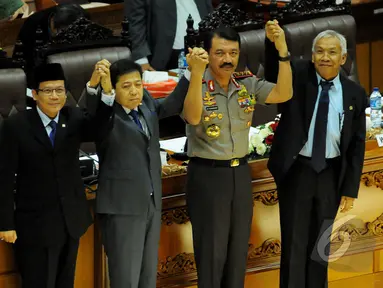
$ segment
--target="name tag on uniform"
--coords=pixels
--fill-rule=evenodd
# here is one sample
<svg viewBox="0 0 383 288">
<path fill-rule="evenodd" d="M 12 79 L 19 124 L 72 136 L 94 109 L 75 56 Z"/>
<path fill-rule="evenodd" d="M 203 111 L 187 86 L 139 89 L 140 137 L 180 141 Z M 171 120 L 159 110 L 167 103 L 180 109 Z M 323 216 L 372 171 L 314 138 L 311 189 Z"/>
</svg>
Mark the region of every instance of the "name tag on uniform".
<svg viewBox="0 0 383 288">
<path fill-rule="evenodd" d="M 207 109 L 205 110 L 209 111 L 213 111 L 218 110 L 218 106 L 209 106 L 205 108 Z"/>
</svg>

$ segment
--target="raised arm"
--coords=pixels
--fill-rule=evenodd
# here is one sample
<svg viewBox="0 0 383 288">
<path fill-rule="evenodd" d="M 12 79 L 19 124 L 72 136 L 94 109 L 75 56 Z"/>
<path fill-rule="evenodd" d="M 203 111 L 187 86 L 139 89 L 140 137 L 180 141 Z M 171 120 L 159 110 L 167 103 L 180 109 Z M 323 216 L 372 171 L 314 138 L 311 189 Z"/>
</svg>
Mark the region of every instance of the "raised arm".
<svg viewBox="0 0 383 288">
<path fill-rule="evenodd" d="M 107 132 L 111 130 L 113 123 L 113 106 L 115 98 L 115 93 L 112 87 L 110 76 L 110 69 L 109 71 L 110 64 L 108 60 L 104 59 L 96 63 L 91 79 L 86 85 L 86 92 L 85 101 L 86 103 L 84 111 L 84 119 L 82 127 L 82 141 L 87 142 L 96 141 L 106 136 Z"/>
<path fill-rule="evenodd" d="M 184 118 L 188 123 L 192 125 L 198 125 L 201 119 L 203 105 L 202 100 L 202 81 L 206 66 L 209 62 L 207 53 L 204 49 L 195 47 L 193 50 L 189 48 L 189 53 L 187 57 L 188 64 L 191 68 L 191 77 L 189 87 L 184 103 L 184 110 L 183 112 Z"/>
<path fill-rule="evenodd" d="M 266 25 L 266 35 L 269 40 L 274 43 L 275 47 L 278 52 L 280 59 L 278 66 L 278 76 L 276 80 L 276 85 L 271 91 L 266 100 L 266 103 L 282 103 L 287 101 L 291 99 L 293 94 L 292 79 L 292 72 L 290 62 L 291 61 L 287 60 L 281 61 L 281 59 L 288 57 L 288 50 L 285 37 L 285 33 L 276 20 L 272 21 L 268 21 Z M 276 73 L 275 61 L 270 63 L 266 63 L 267 66 L 268 64 L 272 65 L 265 70 L 270 69 L 266 75 L 270 80 L 268 81 L 275 82 L 274 78 Z"/>
</svg>

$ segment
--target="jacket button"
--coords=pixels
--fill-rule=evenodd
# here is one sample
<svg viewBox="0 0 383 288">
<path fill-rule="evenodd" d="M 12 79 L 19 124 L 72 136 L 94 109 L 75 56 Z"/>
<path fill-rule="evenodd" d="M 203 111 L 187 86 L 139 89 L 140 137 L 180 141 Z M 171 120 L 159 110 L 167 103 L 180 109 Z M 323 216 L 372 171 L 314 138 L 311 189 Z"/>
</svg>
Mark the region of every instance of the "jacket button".
<svg viewBox="0 0 383 288">
<path fill-rule="evenodd" d="M 297 157 L 298 156 L 293 156 L 294 161 Z"/>
</svg>

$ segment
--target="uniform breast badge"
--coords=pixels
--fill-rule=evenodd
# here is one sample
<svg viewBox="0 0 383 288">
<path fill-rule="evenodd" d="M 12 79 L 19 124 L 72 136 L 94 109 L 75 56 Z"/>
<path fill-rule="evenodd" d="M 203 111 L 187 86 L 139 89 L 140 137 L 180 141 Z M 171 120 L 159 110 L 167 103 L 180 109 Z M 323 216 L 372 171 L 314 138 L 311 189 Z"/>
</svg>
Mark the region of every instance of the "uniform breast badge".
<svg viewBox="0 0 383 288">
<path fill-rule="evenodd" d="M 220 135 L 220 127 L 215 124 L 213 124 L 209 126 L 206 131 L 206 135 L 211 138 L 218 138 Z"/>
<path fill-rule="evenodd" d="M 210 95 L 210 94 L 207 90 L 205 93 L 205 97 L 202 99 L 205 101 L 211 101 L 215 99 L 215 97 Z"/>
<path fill-rule="evenodd" d="M 205 97 L 203 99 L 203 105 L 206 106 L 211 106 L 216 105 L 216 102 L 215 97 L 211 96 L 209 92 L 206 91 L 205 93 Z"/>
<path fill-rule="evenodd" d="M 219 120 L 222 120 L 223 118 L 223 114 L 221 113 L 220 112 L 217 116 Z"/>
<path fill-rule="evenodd" d="M 253 106 L 249 106 L 245 108 L 244 112 L 246 113 L 250 113 L 254 111 L 255 109 Z"/>
<path fill-rule="evenodd" d="M 212 112 L 212 114 L 211 112 L 209 116 L 211 120 L 217 117 L 217 113 L 215 112 Z"/>
</svg>

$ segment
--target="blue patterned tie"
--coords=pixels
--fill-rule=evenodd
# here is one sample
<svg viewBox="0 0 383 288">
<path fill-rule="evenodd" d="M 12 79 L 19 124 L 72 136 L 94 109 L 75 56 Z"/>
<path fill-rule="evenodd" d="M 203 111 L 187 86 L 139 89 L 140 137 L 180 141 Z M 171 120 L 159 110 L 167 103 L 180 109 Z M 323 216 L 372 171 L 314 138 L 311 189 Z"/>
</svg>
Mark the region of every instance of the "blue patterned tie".
<svg viewBox="0 0 383 288">
<path fill-rule="evenodd" d="M 135 110 L 131 110 L 130 114 L 133 118 L 134 121 L 141 130 L 143 130 L 143 128 L 138 116 L 139 112 Z"/>
<path fill-rule="evenodd" d="M 312 167 L 316 172 L 320 172 L 326 168 L 326 143 L 328 115 L 329 105 L 329 89 L 333 86 L 333 82 L 321 81 L 320 84 L 322 86 L 322 90 L 320 96 L 316 118 L 315 125 L 311 163 L 312 161 Z"/>
<path fill-rule="evenodd" d="M 54 142 L 56 133 L 57 124 L 56 122 L 52 120 L 48 125 L 50 126 L 52 130 L 51 131 L 49 135 L 50 140 L 52 144 L 52 146 L 54 146 Z"/>
</svg>

